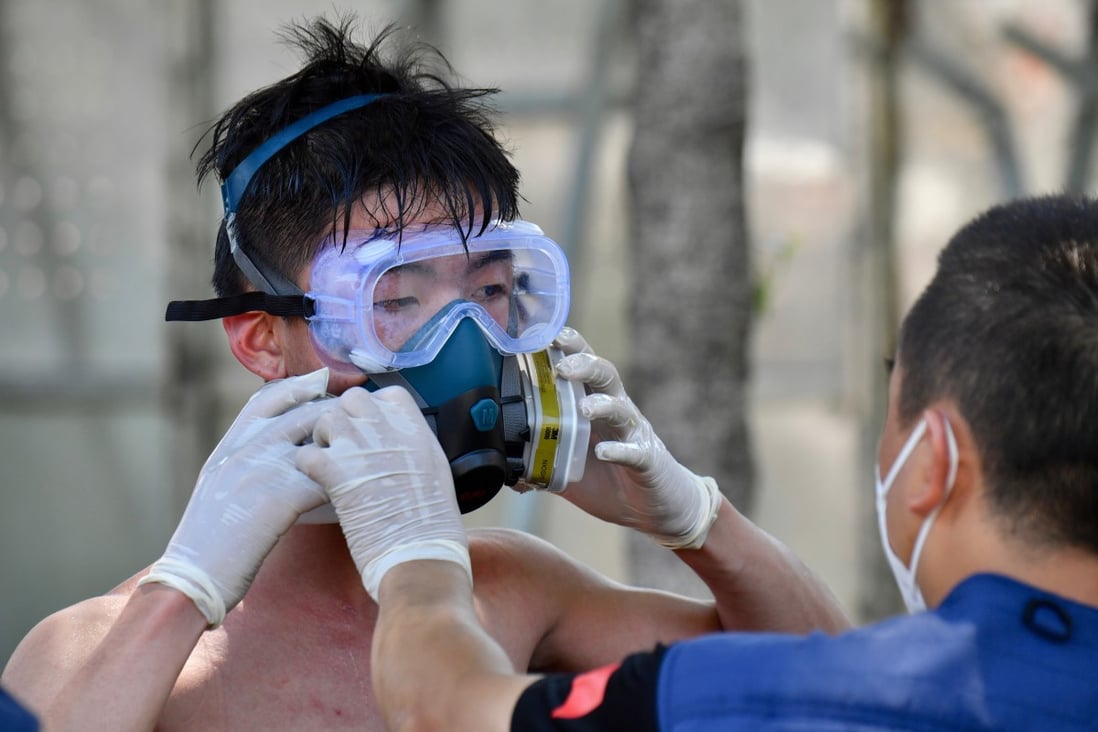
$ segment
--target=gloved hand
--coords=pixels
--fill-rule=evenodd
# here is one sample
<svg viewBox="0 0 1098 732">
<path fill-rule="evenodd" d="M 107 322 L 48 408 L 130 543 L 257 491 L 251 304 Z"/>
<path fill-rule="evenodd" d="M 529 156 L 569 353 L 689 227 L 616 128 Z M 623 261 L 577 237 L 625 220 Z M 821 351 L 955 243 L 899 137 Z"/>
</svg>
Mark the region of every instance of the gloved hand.
<svg viewBox="0 0 1098 732">
<path fill-rule="evenodd" d="M 300 449 L 297 456 L 297 468 L 324 487 L 339 519 L 352 556 L 370 596 L 376 600 L 384 573 L 401 563 L 419 559 L 436 559 L 457 562 L 472 577 L 466 537 L 460 516 L 450 466 L 438 442 L 410 394 L 400 387 L 387 387 L 372 394 L 361 388 L 349 389 L 339 399 L 339 407 L 324 415 L 316 424 L 313 444 Z"/>
<path fill-rule="evenodd" d="M 165 552 L 139 584 L 158 582 L 174 587 L 192 599 L 213 628 L 221 624 L 227 612 L 241 600 L 273 545 L 301 514 L 325 502 L 323 489 L 295 469 L 293 453 L 311 436 L 317 418 L 334 404 L 333 400 L 313 401 L 325 397 L 329 370 L 324 369 L 308 374 L 267 383 L 252 396 L 204 465 L 187 508 Z"/>
<path fill-rule="evenodd" d="M 592 434 L 600 440 L 594 445 L 595 462 L 589 459 L 582 480 L 568 485 L 562 495 L 588 513 L 609 522 L 633 528 L 649 535 L 660 544 L 671 549 L 701 548 L 721 506 L 721 495 L 713 478 L 698 476 L 678 463 L 628 396 L 617 371 L 612 363 L 595 355 L 582 336 L 572 328 L 564 328 L 554 343 L 567 355 L 556 364 L 556 374 L 568 380 L 583 383 L 590 393 L 579 402 L 580 413 L 592 421 Z"/>
</svg>

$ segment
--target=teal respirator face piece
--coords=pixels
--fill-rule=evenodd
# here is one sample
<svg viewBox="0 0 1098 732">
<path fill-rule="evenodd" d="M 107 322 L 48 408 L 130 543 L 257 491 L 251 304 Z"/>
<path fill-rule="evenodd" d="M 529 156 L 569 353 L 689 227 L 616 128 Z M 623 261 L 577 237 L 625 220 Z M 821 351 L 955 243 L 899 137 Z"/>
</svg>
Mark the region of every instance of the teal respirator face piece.
<svg viewBox="0 0 1098 732">
<path fill-rule="evenodd" d="M 585 395 L 581 386 L 555 377 L 551 366 L 563 355 L 554 347 L 535 352 L 503 356 L 490 342 L 474 319 L 460 320 L 431 363 L 372 375 L 366 387 L 372 389 L 397 385 L 413 394 L 450 463 L 460 510 L 465 513 L 484 505 L 505 485 L 517 486 L 519 490 L 538 488 L 558 492 L 582 477 L 590 431 L 589 422 L 579 414 L 578 401 Z"/>
</svg>

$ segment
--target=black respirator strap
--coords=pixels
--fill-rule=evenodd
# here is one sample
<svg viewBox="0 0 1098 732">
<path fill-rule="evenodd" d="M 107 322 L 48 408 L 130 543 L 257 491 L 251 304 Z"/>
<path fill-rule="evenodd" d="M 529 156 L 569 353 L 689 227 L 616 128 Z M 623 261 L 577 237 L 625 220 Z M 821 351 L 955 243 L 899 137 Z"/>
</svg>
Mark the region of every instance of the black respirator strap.
<svg viewBox="0 0 1098 732">
<path fill-rule="evenodd" d="M 505 485 L 514 486 L 525 472 L 525 449 L 531 437 L 526 403 L 523 396 L 521 379 L 517 357 L 512 356 L 503 359 L 500 388 L 501 408 L 505 447 L 508 465 L 508 474 L 505 480 Z"/>
<path fill-rule="evenodd" d="M 511 357 L 503 360 L 500 384 L 501 408 L 505 442 L 522 444 L 529 441 L 529 430 L 526 406 L 523 396 L 521 380 L 517 358 Z"/>
<path fill-rule="evenodd" d="M 240 245 L 235 229 L 235 218 L 239 204 L 257 171 L 269 160 L 289 144 L 319 125 L 335 117 L 370 104 L 387 94 L 364 94 L 341 99 L 310 113 L 276 133 L 259 145 L 224 178 L 221 187 L 225 216 L 225 229 L 234 261 L 251 284 L 262 291 L 229 297 L 197 301 L 174 301 L 168 304 L 165 320 L 170 321 L 205 321 L 256 311 L 284 317 L 298 316 L 311 317 L 314 313 L 314 304 L 293 281 L 265 264 L 260 258 L 253 259 Z"/>
<path fill-rule="evenodd" d="M 165 317 L 165 321 L 200 321 L 211 320 L 255 311 L 259 311 L 282 317 L 298 316 L 307 318 L 312 316 L 315 310 L 313 300 L 303 295 L 273 295 L 263 292 L 249 292 L 240 295 L 204 300 L 172 301 L 168 304 Z"/>
<path fill-rule="evenodd" d="M 414 399 L 421 411 L 430 409 L 429 405 L 418 392 L 399 371 L 393 371 L 389 372 L 383 372 L 369 375 L 369 380 L 379 388 L 384 388 L 392 386 L 399 386 L 407 390 Z"/>
</svg>

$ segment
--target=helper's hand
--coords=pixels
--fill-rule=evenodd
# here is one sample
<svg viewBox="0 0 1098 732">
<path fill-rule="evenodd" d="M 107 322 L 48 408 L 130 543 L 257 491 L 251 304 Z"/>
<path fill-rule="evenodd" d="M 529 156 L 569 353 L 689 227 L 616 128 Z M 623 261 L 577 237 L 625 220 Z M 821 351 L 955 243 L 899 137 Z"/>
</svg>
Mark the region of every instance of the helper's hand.
<svg viewBox="0 0 1098 732">
<path fill-rule="evenodd" d="M 325 369 L 268 383 L 252 396 L 204 465 L 187 508 L 165 552 L 139 584 L 158 582 L 174 587 L 192 599 L 214 628 L 244 595 L 270 550 L 300 514 L 325 502 L 322 488 L 295 469 L 293 453 L 310 438 L 317 418 L 333 404 L 331 400 L 315 401 L 325 397 L 329 370 Z"/>
<path fill-rule="evenodd" d="M 437 440 L 408 392 L 398 387 L 388 387 L 372 394 L 361 388 L 350 389 L 339 398 L 339 407 L 322 416 L 314 430 L 314 443 L 299 450 L 297 467 L 324 487 L 335 510 L 368 593 L 376 600 L 383 574 L 400 563 L 420 559 L 436 559 L 457 562 L 472 576 L 466 537 L 460 516 L 450 466 Z"/>
<path fill-rule="evenodd" d="M 582 383 L 590 393 L 580 401 L 580 412 L 592 422 L 595 462 L 589 458 L 582 481 L 568 485 L 562 495 L 586 512 L 609 522 L 640 530 L 670 549 L 701 548 L 721 506 L 721 495 L 713 478 L 697 476 L 677 462 L 626 393 L 618 372 L 612 363 L 595 355 L 582 336 L 572 328 L 564 328 L 556 340 L 556 345 L 567 354 L 556 366 L 556 373 L 563 378 Z"/>
</svg>

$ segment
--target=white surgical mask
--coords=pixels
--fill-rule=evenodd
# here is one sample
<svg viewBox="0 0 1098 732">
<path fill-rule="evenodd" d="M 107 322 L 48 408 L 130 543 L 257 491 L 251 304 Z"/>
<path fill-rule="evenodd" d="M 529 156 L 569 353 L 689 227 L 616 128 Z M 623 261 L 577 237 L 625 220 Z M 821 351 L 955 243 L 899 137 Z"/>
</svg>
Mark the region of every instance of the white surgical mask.
<svg viewBox="0 0 1098 732">
<path fill-rule="evenodd" d="M 915 613 L 926 609 L 925 601 L 916 581 L 917 566 L 927 537 L 934 521 L 952 490 L 958 466 L 958 448 L 948 420 L 944 420 L 950 463 L 944 498 L 925 519 L 917 535 L 912 553 L 910 567 L 905 566 L 892 548 L 887 534 L 886 517 L 886 497 L 903 465 L 927 431 L 927 424 L 924 418 L 918 424 L 900 451 L 885 480 L 881 481 L 879 464 L 875 469 L 876 493 L 876 506 L 881 542 L 895 579 L 909 613 Z"/>
</svg>

